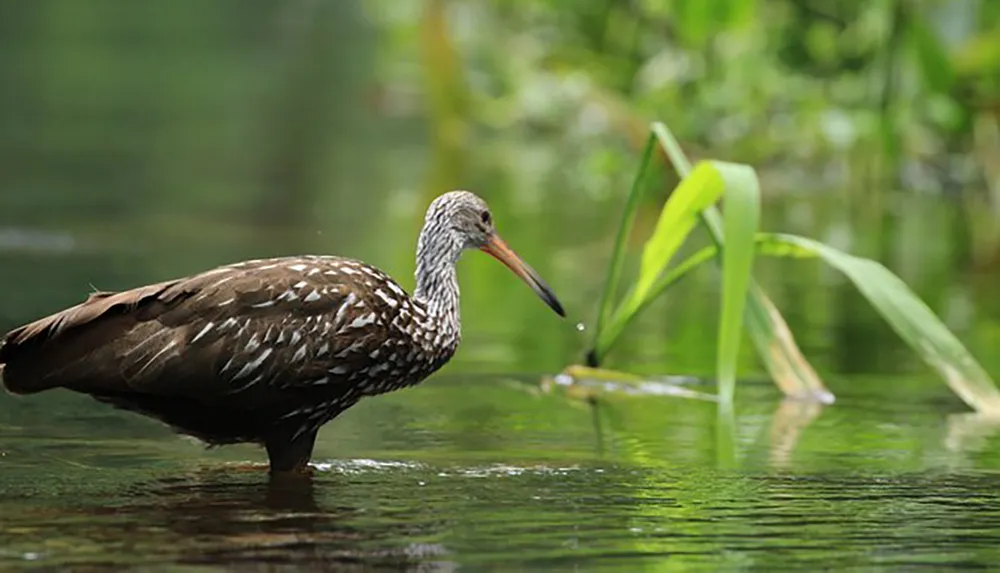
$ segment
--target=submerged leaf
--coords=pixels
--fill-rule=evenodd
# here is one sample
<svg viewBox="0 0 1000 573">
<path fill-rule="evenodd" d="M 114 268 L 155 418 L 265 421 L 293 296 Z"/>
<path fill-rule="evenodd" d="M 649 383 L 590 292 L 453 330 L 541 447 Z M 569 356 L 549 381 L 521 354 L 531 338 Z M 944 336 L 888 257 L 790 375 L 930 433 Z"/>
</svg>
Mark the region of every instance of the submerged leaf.
<svg viewBox="0 0 1000 573">
<path fill-rule="evenodd" d="M 678 376 L 666 377 L 644 377 L 629 373 L 612 370 L 573 365 L 566 368 L 562 373 L 551 379 L 543 381 L 543 390 L 550 390 L 555 386 L 564 387 L 572 396 L 592 399 L 607 393 L 618 393 L 636 396 L 667 396 L 717 402 L 715 395 L 697 391 L 685 386 L 698 380 L 695 378 Z"/>
</svg>

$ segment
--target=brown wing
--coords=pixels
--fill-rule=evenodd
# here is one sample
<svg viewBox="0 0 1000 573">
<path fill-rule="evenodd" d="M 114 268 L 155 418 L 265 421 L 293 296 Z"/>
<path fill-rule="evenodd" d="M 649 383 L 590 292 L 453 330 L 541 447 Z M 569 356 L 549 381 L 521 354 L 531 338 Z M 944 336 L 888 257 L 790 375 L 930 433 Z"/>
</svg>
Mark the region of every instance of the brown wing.
<svg viewBox="0 0 1000 573">
<path fill-rule="evenodd" d="M 14 393 L 31 393 L 59 386 L 90 393 L 136 393 L 194 398 L 209 403 L 241 393 L 248 399 L 280 400 L 284 392 L 342 392 L 343 385 L 363 381 L 382 349 L 392 344 L 389 327 L 393 310 L 377 292 L 380 285 L 401 292 L 382 272 L 357 262 L 333 257 L 297 257 L 248 262 L 219 268 L 195 276 L 116 293 L 95 293 L 81 304 L 7 333 L 0 350 L 5 386 Z"/>
</svg>

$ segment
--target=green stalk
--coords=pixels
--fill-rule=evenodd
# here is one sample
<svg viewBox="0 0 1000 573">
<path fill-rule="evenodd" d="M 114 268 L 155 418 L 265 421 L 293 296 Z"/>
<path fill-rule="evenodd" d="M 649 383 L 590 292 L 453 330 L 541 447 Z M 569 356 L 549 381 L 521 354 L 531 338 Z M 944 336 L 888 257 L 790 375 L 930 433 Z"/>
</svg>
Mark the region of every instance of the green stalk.
<svg viewBox="0 0 1000 573">
<path fill-rule="evenodd" d="M 655 146 L 654 134 L 650 134 L 643 152 L 638 171 L 634 180 L 624 209 L 599 306 L 594 340 L 587 361 L 590 366 L 598 366 L 603 357 L 598 348 L 596 338 L 603 331 L 604 325 L 610 316 L 613 297 L 617 289 L 621 274 L 627 242 L 634 222 L 640 201 L 642 186 Z"/>
</svg>

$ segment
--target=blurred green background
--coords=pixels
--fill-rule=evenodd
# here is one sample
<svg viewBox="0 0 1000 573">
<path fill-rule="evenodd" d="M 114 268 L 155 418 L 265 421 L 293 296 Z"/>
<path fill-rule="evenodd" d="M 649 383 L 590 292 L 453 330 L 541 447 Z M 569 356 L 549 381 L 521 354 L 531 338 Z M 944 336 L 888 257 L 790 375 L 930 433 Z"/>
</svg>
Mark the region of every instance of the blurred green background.
<svg viewBox="0 0 1000 573">
<path fill-rule="evenodd" d="M 667 122 L 692 156 L 752 163 L 764 184 L 764 230 L 800 233 L 884 263 L 910 285 L 995 377 L 1000 371 L 1000 167 L 1000 3 L 990 0 L 185 0 L 0 0 L 0 331 L 79 302 L 90 291 L 124 289 L 243 259 L 306 253 L 348 255 L 380 266 L 411 290 L 415 244 L 425 207 L 436 194 L 452 188 L 472 189 L 490 201 L 502 236 L 557 290 L 570 316 L 560 321 L 500 264 L 472 252 L 460 264 L 464 342 L 455 359 L 424 386 L 362 403 L 321 434 L 317 457 L 380 456 L 459 464 L 614 460 L 627 466 L 615 483 L 635 489 L 635 508 L 648 493 L 628 463 L 670 487 L 670 472 L 715 467 L 714 407 L 664 398 L 624 399 L 599 412 L 526 392 L 538 378 L 581 360 L 591 325 L 621 210 L 651 119 Z M 817 473 L 1000 467 L 982 441 L 997 431 L 995 421 L 943 416 L 967 410 L 905 346 L 843 278 L 818 263 L 759 259 L 754 273 L 784 314 L 804 351 L 842 403 L 826 411 L 792 455 L 799 432 L 818 412 L 773 411 L 780 393 L 766 384 L 751 345 L 742 348 L 738 451 L 739 467 Z M 209 455 L 157 425 L 65 392 L 21 399 L 0 395 L 0 449 L 5 499 L 23 499 L 33 479 L 44 503 L 63 507 L 67 463 L 124 472 L 89 486 L 114 490 L 150 465 L 172 474 L 181 463 Z M 713 375 L 719 276 L 708 265 L 647 310 L 610 355 L 607 366 L 643 373 Z M 679 482 L 692 493 L 691 507 L 755 495 L 698 473 Z M 519 512 L 508 517 L 523 524 L 545 512 L 515 505 L 536 495 L 538 484 L 514 480 L 495 493 Z M 641 213 L 631 244 L 638 248 L 650 230 L 673 182 L 667 181 Z M 486 519 L 496 504 L 450 507 L 452 519 Z M 393 474 L 364 493 L 372 499 L 414 484 Z M 938 533 L 929 520 L 910 540 L 918 548 Z M 259 459 L 250 447 L 209 454 L 229 459 Z M 586 510 L 588 502 L 565 492 L 551 503 Z M 956 496 L 973 496 L 982 483 L 958 480 Z M 37 525 L 36 505 L 19 508 L 22 524 Z M 636 551 L 673 549 L 661 540 L 630 546 Z M 946 516 L 971 524 L 974 507 Z M 871 539 L 897 524 L 874 520 Z M 732 530 L 737 537 L 757 526 L 751 518 Z M 821 512 L 831 508 L 820 499 L 802 511 Z M 848 522 L 856 510 L 847 507 L 833 518 Z M 455 493 L 444 485 L 429 504 Z M 855 483 L 863 508 L 869 490 Z M 996 522 L 979 522 L 992 537 Z M 572 509 L 566 521 L 586 519 Z"/>
<path fill-rule="evenodd" d="M 797 232 L 883 262 L 913 287 L 988 367 L 997 340 L 995 284 L 1000 252 L 1000 5 L 983 0 L 828 2 L 814 0 L 542 1 L 173 1 L 169 3 L 46 0 L 0 3 L 0 326 L 10 327 L 77 301 L 92 288 L 117 289 L 194 272 L 235 259 L 310 252 L 350 255 L 381 266 L 411 288 L 415 240 L 423 210 L 433 196 L 452 187 L 469 188 L 485 196 L 497 212 L 501 233 L 550 281 L 569 306 L 570 322 L 558 322 L 499 265 L 473 254 L 461 263 L 466 342 L 454 365 L 487 364 L 501 370 L 554 371 L 578 359 L 586 335 L 573 330 L 573 322 L 590 323 L 617 220 L 649 119 L 666 121 L 693 155 L 752 163 L 760 170 L 765 190 L 765 230 Z M 840 373 L 908 370 L 911 359 L 844 280 L 813 263 L 761 261 L 757 272 L 820 370 Z M 648 312 L 608 363 L 651 372 L 711 373 L 718 279 L 707 269 Z M 670 181 L 635 229 L 635 245 L 647 235 Z M 760 370 L 747 347 L 746 373 Z"/>
</svg>

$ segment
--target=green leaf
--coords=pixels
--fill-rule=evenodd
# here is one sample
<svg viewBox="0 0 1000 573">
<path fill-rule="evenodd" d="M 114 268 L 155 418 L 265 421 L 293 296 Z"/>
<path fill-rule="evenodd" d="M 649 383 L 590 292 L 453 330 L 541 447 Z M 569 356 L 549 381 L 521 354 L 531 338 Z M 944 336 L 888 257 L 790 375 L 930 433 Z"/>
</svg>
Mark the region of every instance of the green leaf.
<svg viewBox="0 0 1000 573">
<path fill-rule="evenodd" d="M 666 271 L 651 289 L 648 295 L 638 306 L 633 308 L 626 314 L 619 308 L 614 317 L 605 329 L 598 332 L 598 341 L 601 346 L 595 345 L 594 355 L 602 356 L 610 349 L 617 337 L 632 320 L 647 306 L 670 287 L 683 278 L 692 270 L 705 262 L 717 256 L 717 250 L 713 247 L 705 247 L 681 263 Z"/>
<path fill-rule="evenodd" d="M 820 242 L 804 237 L 787 234 L 757 233 L 753 239 L 757 255 L 797 258 L 818 258 L 844 273 L 895 331 L 923 360 L 939 373 L 954 392 L 971 407 L 981 412 L 992 414 L 1000 413 L 1000 394 L 993 380 L 926 304 L 921 301 L 896 275 L 878 262 L 848 254 Z M 718 248 L 711 246 L 700 250 L 674 269 L 670 277 L 671 284 L 679 280 L 702 264 L 718 255 Z M 749 328 L 762 328 L 762 322 L 767 320 L 766 315 L 758 317 L 751 311 L 748 322 Z M 786 367 L 793 368 L 801 365 L 791 361 L 779 361 Z M 776 313 L 772 306 L 765 307 L 766 313 Z"/>
<path fill-rule="evenodd" d="M 664 123 L 655 122 L 650 125 L 652 134 L 644 150 L 640 168 L 633 183 L 617 238 L 599 308 L 593 343 L 588 356 L 588 364 L 598 366 L 628 324 L 652 301 L 703 261 L 714 257 L 714 252 L 702 251 L 670 271 L 665 267 L 691 229 L 679 214 L 694 210 L 718 247 L 723 246 L 723 222 L 718 209 L 709 200 L 715 191 L 721 192 L 725 184 L 705 190 L 705 195 L 690 201 L 687 209 L 682 209 L 679 202 L 672 213 L 663 212 L 656 231 L 644 250 L 644 270 L 640 278 L 641 286 L 637 283 L 612 313 L 613 301 L 620 277 L 624 256 L 626 240 L 637 212 L 640 195 L 650 167 L 654 138 L 665 152 L 676 172 L 686 181 L 694 173 L 691 165 L 677 141 Z M 800 351 L 784 319 L 760 288 L 750 281 L 750 302 L 746 304 L 745 317 L 747 328 L 762 360 L 775 383 L 786 395 L 832 403 L 833 397 Z M 711 162 L 705 164 L 702 185 L 713 187 L 723 178 L 717 167 L 731 164 Z M 728 341 L 719 356 L 729 356 L 733 343 Z M 669 225 L 679 220 L 680 224 L 677 228 Z M 687 193 L 694 193 L 698 188 L 694 186 Z"/>
<path fill-rule="evenodd" d="M 731 409 L 736 383 L 736 367 L 743 330 L 743 320 L 754 255 L 754 237 L 757 231 L 760 214 L 759 193 L 759 183 L 755 171 L 748 166 L 735 164 L 718 164 L 717 168 L 725 182 L 724 230 L 727 243 L 723 251 L 723 276 L 722 301 L 717 350 L 717 373 L 720 392 L 720 403 L 724 408 Z"/>
<path fill-rule="evenodd" d="M 665 204 L 653 233 L 644 246 L 638 280 L 631 296 L 636 299 L 644 298 L 696 224 L 699 212 L 719 200 L 725 189 L 725 180 L 721 172 L 722 164 L 715 162 L 705 162 L 697 165 L 689 177 L 683 179 Z"/>
<path fill-rule="evenodd" d="M 611 314 L 614 295 L 617 290 L 626 249 L 626 243 L 636 216 L 645 179 L 655 145 L 654 136 L 650 134 L 643 152 L 639 167 L 631 188 L 622 217 L 609 265 L 608 272 L 598 309 L 597 323 L 595 331 L 595 338 L 604 330 L 604 326 Z M 595 340 L 595 353 L 597 345 Z"/>
<path fill-rule="evenodd" d="M 958 396 L 973 408 L 987 413 L 1000 413 L 1000 395 L 992 379 L 926 304 L 915 295 L 902 280 L 878 262 L 850 255 L 815 240 L 788 234 L 763 235 L 761 242 L 761 253 L 818 257 L 828 264 L 843 272 L 896 332 L 922 359 L 939 373 Z"/>
<path fill-rule="evenodd" d="M 644 245 L 638 278 L 609 320 L 599 323 L 593 354 L 599 358 L 607 352 L 629 322 L 653 299 L 651 295 L 670 262 L 697 223 L 699 212 L 716 202 L 726 189 L 726 178 L 737 172 L 734 165 L 720 162 L 704 162 L 697 166 L 690 177 L 684 179 L 673 192 L 665 204 L 655 229 Z M 613 289 L 610 275 L 604 292 Z M 644 171 L 635 179 L 640 182 L 645 176 Z M 615 260 L 620 260 L 623 255 L 616 252 Z"/>
<path fill-rule="evenodd" d="M 788 396 L 828 403 L 833 402 L 833 395 L 825 387 L 812 367 L 802 354 L 786 322 L 770 300 L 755 282 L 751 282 L 750 299 L 747 308 L 747 327 L 760 357 L 776 385 Z M 676 139 L 664 123 L 654 122 L 650 127 L 669 158 L 676 172 L 682 177 L 687 177 L 691 172 L 691 165 Z M 724 242 L 722 218 L 717 208 L 713 206 L 706 209 L 700 215 L 702 224 L 708 231 L 715 245 L 721 248 Z"/>
</svg>

